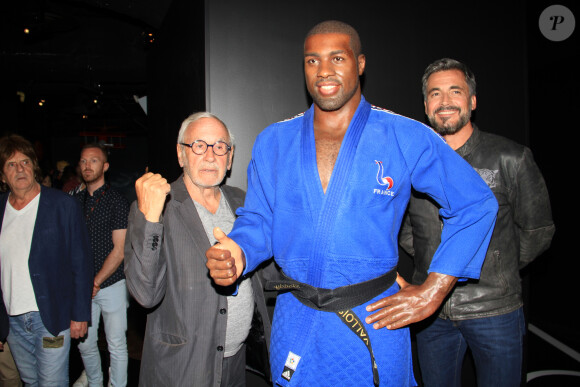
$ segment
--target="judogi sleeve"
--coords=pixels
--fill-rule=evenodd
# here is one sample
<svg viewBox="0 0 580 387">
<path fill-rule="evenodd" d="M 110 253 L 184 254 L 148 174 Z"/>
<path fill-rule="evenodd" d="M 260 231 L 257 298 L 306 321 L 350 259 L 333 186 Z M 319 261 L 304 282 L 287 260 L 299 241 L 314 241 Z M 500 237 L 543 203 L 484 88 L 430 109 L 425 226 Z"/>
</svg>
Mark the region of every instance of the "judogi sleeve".
<svg viewBox="0 0 580 387">
<path fill-rule="evenodd" d="M 264 140 L 265 134 L 264 132 L 258 136 L 252 151 L 252 159 L 248 167 L 248 189 L 246 194 L 244 206 L 235 211 L 238 216 L 235 222 L 233 230 L 228 236 L 236 242 L 242 249 L 246 258 L 246 266 L 244 274 L 252 271 L 261 263 L 273 256 L 272 247 L 273 206 L 275 194 L 274 185 L 269 175 L 273 168 L 272 161 L 265 157 L 262 144 L 273 144 L 269 141 Z"/>
<path fill-rule="evenodd" d="M 443 220 L 443 227 L 440 244 L 434 255 L 429 271 L 450 275 L 461 278 L 479 278 L 481 269 L 493 230 L 498 208 L 497 200 L 489 188 L 473 168 L 445 143 L 443 139 L 429 128 L 416 128 L 423 131 L 425 141 L 411 141 L 413 136 L 397 136 L 411 174 L 411 184 L 417 191 L 427 193 L 442 207 L 439 212 Z"/>
</svg>

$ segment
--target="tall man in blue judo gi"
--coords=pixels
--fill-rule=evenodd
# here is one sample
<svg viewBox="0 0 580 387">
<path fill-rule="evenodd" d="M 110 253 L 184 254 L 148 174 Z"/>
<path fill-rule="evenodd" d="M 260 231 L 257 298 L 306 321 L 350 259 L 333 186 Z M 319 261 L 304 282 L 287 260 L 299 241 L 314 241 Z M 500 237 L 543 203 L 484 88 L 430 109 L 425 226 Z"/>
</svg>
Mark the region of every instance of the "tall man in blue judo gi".
<svg viewBox="0 0 580 387">
<path fill-rule="evenodd" d="M 307 88 L 314 102 L 309 110 L 293 118 L 269 126 L 257 137 L 248 171 L 248 192 L 233 229 L 227 237 L 219 228 L 213 232 L 220 243 L 206 252 L 208 269 L 216 284 L 225 286 L 254 269 L 261 262 L 273 255 L 287 278 L 274 284 L 275 289 L 284 290 L 277 299 L 271 341 L 271 365 L 273 382 L 282 386 L 380 385 L 397 387 L 414 385 L 409 328 L 398 329 L 428 316 L 434 312 L 459 278 L 478 278 L 498 209 L 497 202 L 479 175 L 448 146 L 441 137 L 425 125 L 369 104 L 362 95 L 359 79 L 366 66 L 357 32 L 349 25 L 334 20 L 317 24 L 307 35 L 304 44 L 304 69 Z M 398 255 L 397 236 L 412 188 L 428 194 L 440 203 L 445 224 L 442 243 L 434 258 L 427 281 L 419 286 L 409 285 L 400 279 L 395 283 Z"/>
</svg>

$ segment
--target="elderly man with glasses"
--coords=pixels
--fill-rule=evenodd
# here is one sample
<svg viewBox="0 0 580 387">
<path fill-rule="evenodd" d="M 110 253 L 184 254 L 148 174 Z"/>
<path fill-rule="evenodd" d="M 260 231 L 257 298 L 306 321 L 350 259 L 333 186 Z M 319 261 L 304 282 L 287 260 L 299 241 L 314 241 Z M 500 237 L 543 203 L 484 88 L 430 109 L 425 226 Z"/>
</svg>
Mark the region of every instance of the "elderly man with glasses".
<svg viewBox="0 0 580 387">
<path fill-rule="evenodd" d="M 216 242 L 212 232 L 216 226 L 230 231 L 236 218 L 235 210 L 243 205 L 245 193 L 240 189 L 222 184 L 227 172 L 231 168 L 234 150 L 232 136 L 222 121 L 210 113 L 203 112 L 192 115 L 182 122 L 177 141 L 177 157 L 184 174 L 170 185 L 161 175 L 148 172 L 136 181 L 137 200 L 131 207 L 125 247 L 125 273 L 129 291 L 142 306 L 155 309 L 148 315 L 140 371 L 140 386 L 231 386 L 245 380 L 246 350 L 251 348 L 252 359 L 265 366 L 262 372 L 269 379 L 268 352 L 270 325 L 260 275 L 251 275 L 228 288 L 214 287 L 206 267 L 205 251 Z M 248 341 L 248 336 L 258 339 L 258 344 Z M 251 329 L 257 330 L 249 335 Z"/>
</svg>

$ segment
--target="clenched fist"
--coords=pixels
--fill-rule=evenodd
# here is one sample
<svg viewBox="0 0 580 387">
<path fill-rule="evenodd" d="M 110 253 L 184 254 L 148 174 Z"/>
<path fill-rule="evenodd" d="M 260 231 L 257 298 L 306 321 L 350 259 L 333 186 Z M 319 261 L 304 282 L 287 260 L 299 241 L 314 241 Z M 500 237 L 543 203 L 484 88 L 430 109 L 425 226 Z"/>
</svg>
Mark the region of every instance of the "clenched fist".
<svg viewBox="0 0 580 387">
<path fill-rule="evenodd" d="M 135 184 L 139 210 L 143 213 L 148 222 L 159 222 L 160 217 L 166 200 L 166 198 L 170 191 L 170 184 L 159 174 L 154 174 L 150 172 L 146 172 L 143 176 L 138 179 Z"/>
</svg>

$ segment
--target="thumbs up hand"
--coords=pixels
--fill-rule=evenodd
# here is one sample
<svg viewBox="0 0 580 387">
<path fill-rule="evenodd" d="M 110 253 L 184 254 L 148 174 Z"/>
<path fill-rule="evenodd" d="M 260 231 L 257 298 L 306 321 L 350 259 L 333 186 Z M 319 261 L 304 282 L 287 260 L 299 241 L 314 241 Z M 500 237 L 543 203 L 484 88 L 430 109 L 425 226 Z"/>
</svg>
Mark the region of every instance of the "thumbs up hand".
<svg viewBox="0 0 580 387">
<path fill-rule="evenodd" d="M 228 286 L 234 284 L 244 271 L 245 265 L 245 257 L 240 247 L 219 228 L 216 227 L 213 231 L 215 237 L 218 243 L 206 251 L 206 256 L 207 260 L 206 265 L 210 272 L 210 275 L 216 284 L 222 286 Z"/>
</svg>

